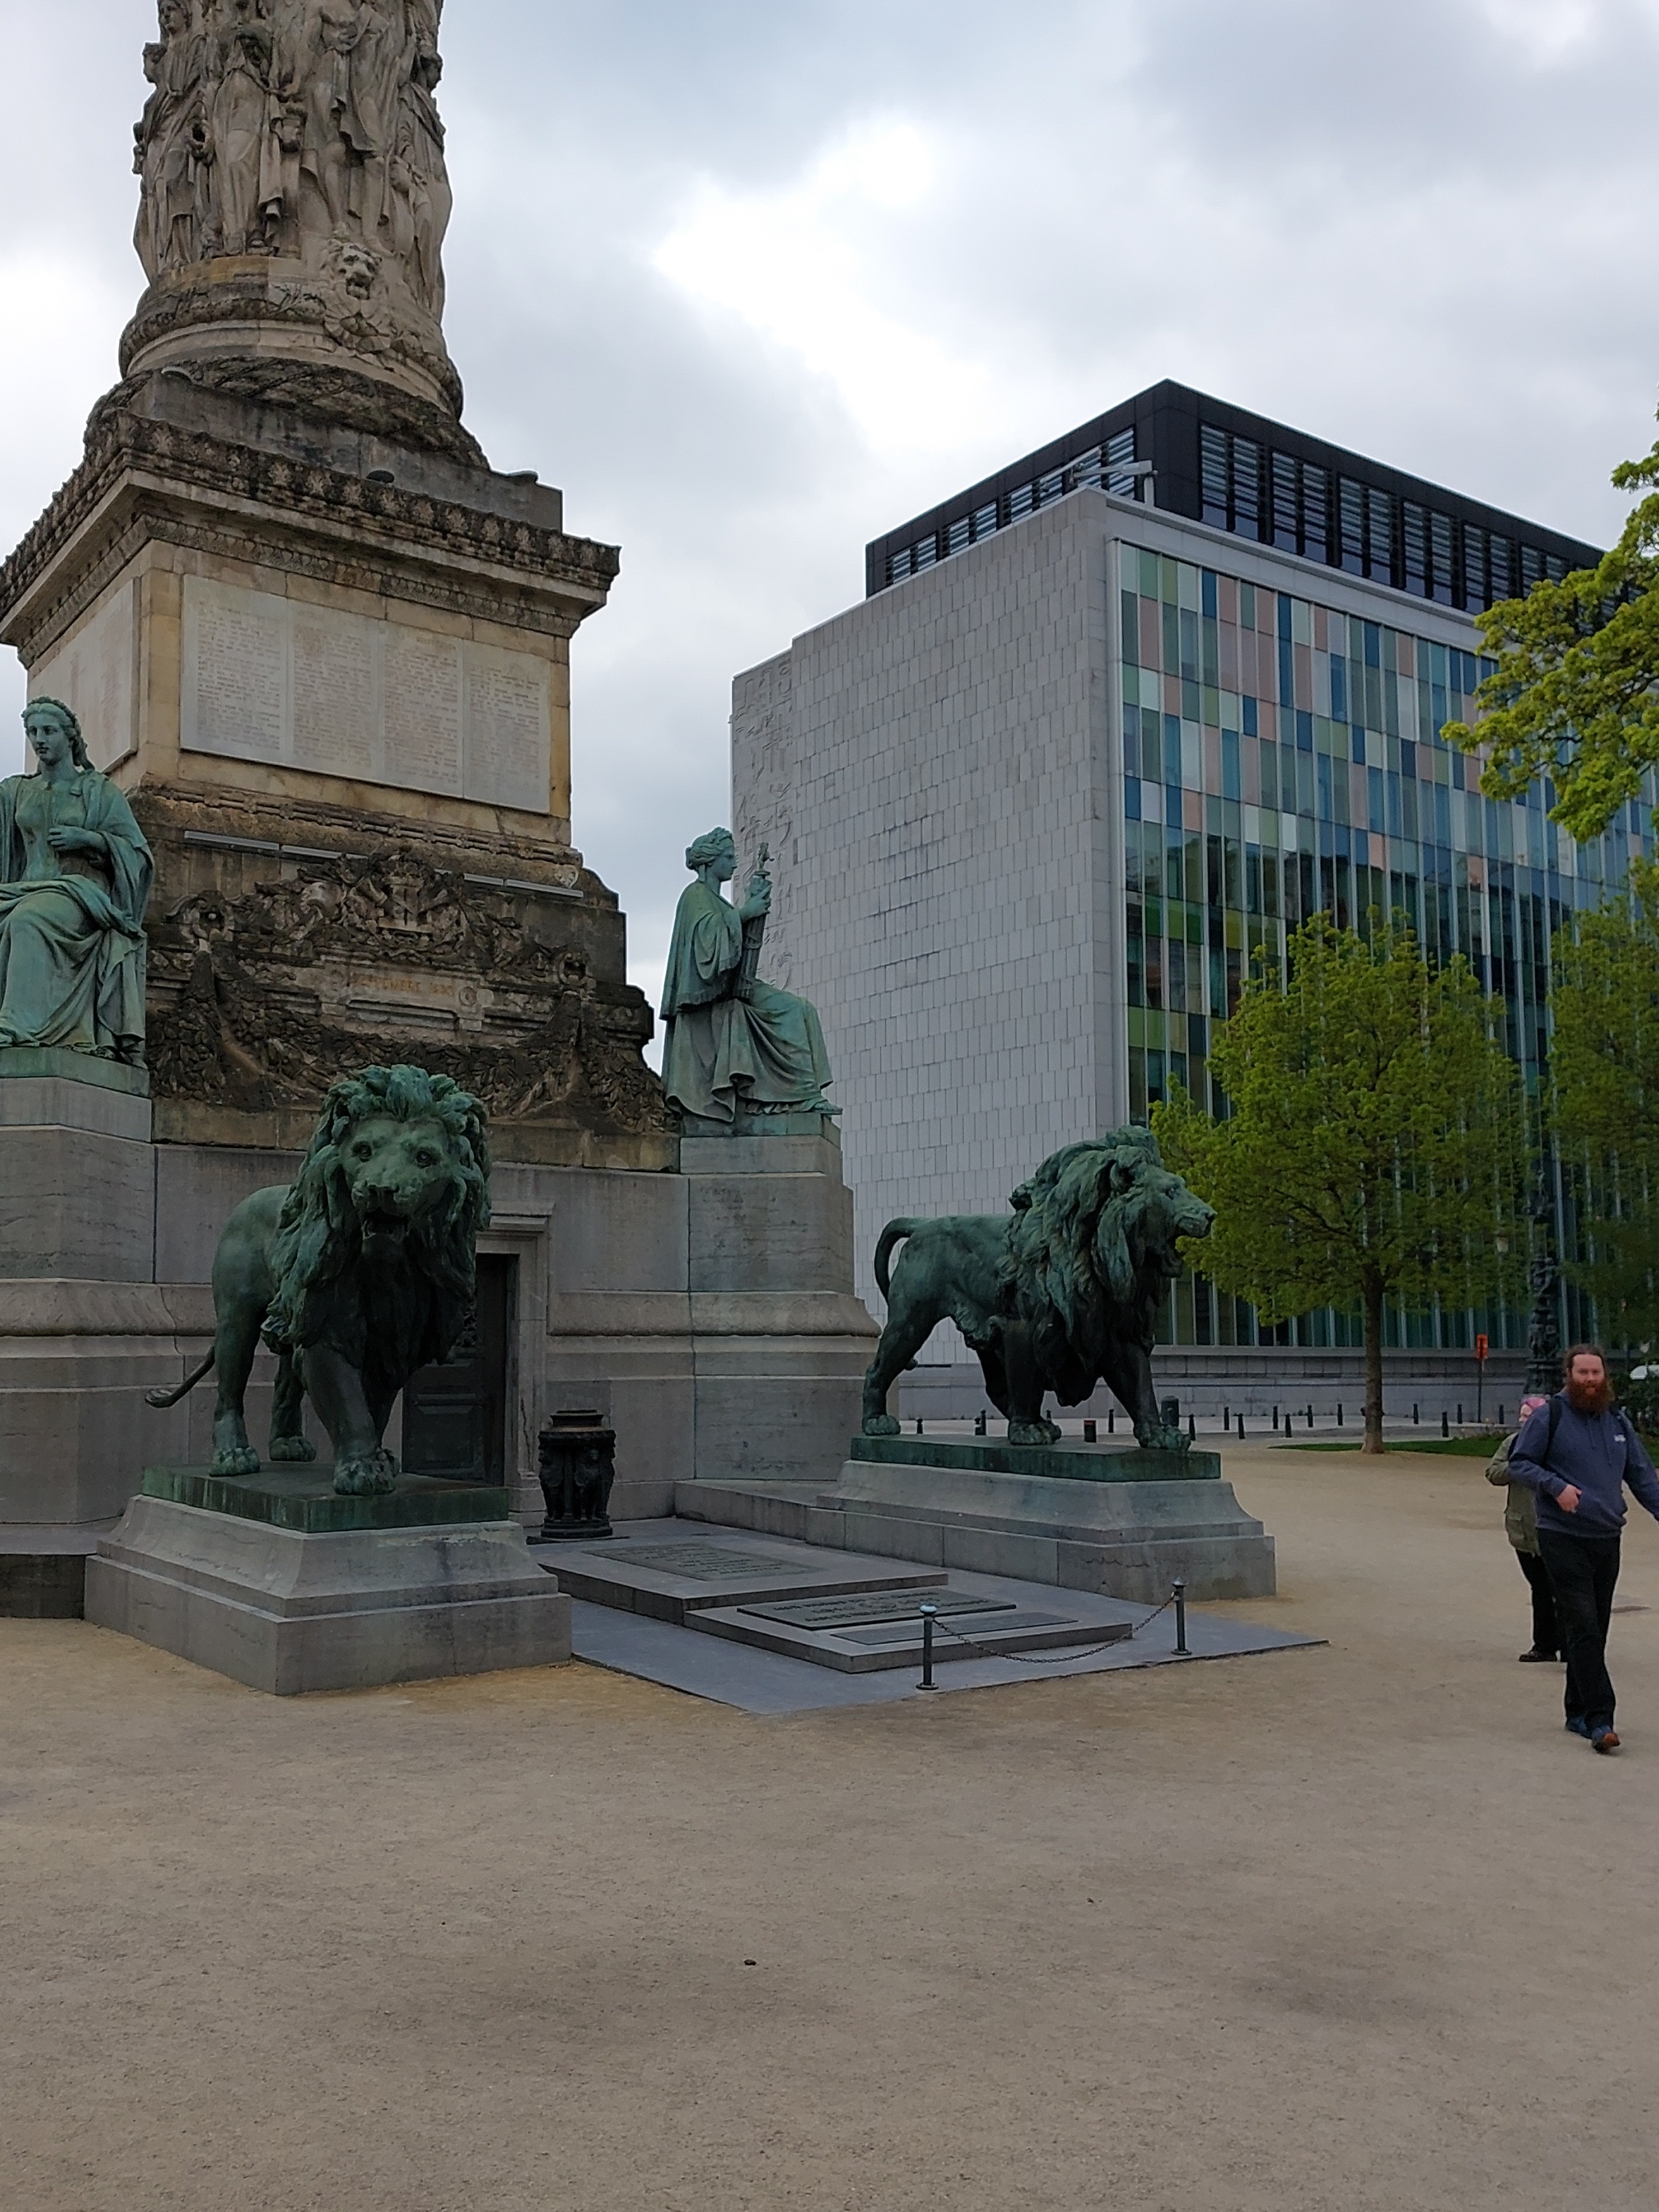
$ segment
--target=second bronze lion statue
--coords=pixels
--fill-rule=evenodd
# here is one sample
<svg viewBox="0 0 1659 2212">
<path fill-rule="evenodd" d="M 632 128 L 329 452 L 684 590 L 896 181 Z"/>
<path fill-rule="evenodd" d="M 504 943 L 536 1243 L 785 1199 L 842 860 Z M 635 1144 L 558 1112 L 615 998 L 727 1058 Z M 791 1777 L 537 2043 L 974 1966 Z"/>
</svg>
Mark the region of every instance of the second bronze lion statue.
<svg viewBox="0 0 1659 2212">
<path fill-rule="evenodd" d="M 1010 1443 L 1031 1445 L 1057 1441 L 1060 1431 L 1042 1413 L 1046 1392 L 1069 1406 L 1082 1402 L 1103 1379 L 1130 1415 L 1143 1448 L 1186 1450 L 1185 1433 L 1164 1427 L 1151 1373 L 1156 1312 L 1182 1268 L 1178 1241 L 1208 1235 L 1214 1212 L 1163 1164 L 1155 1137 L 1144 1128 L 1127 1127 L 1055 1152 L 1012 1197 L 1012 1215 L 892 1220 L 883 1231 L 875 1258 L 876 1282 L 888 1303 L 888 1320 L 864 1383 L 863 1433 L 896 1434 L 900 1425 L 887 1411 L 887 1393 L 940 1322 L 951 1321 L 979 1357 L 991 1401 L 1008 1418 Z M 905 1247 L 890 1280 L 889 1258 L 902 1239 Z"/>
<path fill-rule="evenodd" d="M 447 1359 L 465 1328 L 476 1297 L 476 1232 L 489 1220 L 489 1161 L 484 1111 L 448 1078 L 410 1066 L 368 1069 L 331 1087 L 295 1183 L 255 1192 L 229 1218 L 212 1268 L 216 1334 L 211 1354 L 178 1389 L 147 1394 L 151 1406 L 173 1406 L 217 1365 L 214 1473 L 232 1477 L 258 1473 L 261 1462 L 247 1439 L 245 1393 L 261 1335 L 278 1357 L 270 1456 L 276 1462 L 310 1462 L 316 1455 L 301 1426 L 301 1398 L 309 1397 L 334 1449 L 336 1492 L 367 1495 L 391 1490 L 400 1470 L 381 1439 L 397 1395 L 418 1369 Z"/>
</svg>

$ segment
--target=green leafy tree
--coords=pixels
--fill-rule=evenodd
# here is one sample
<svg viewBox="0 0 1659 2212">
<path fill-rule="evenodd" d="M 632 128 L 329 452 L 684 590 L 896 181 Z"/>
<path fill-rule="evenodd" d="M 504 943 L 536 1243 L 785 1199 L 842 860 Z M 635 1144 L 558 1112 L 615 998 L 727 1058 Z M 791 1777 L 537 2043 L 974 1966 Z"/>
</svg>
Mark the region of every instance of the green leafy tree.
<svg viewBox="0 0 1659 2212">
<path fill-rule="evenodd" d="M 1659 1342 L 1659 865 L 1640 861 L 1632 868 L 1627 896 L 1577 918 L 1577 930 L 1558 932 L 1553 946 L 1551 1002 L 1555 1125 L 1565 1161 L 1585 1178 L 1586 1256 L 1567 1264 L 1567 1273 L 1595 1297 L 1607 1332 L 1628 1344 Z"/>
<path fill-rule="evenodd" d="M 1257 974 L 1212 1044 L 1210 1061 L 1230 1110 L 1213 1119 L 1184 1095 L 1156 1109 L 1154 1127 L 1167 1159 L 1218 1212 L 1214 1232 L 1188 1255 L 1222 1290 L 1251 1301 L 1272 1323 L 1331 1303 L 1364 1317 L 1365 1451 L 1382 1451 L 1383 1316 L 1390 1301 L 1474 1303 L 1504 1288 L 1519 1263 L 1526 1150 L 1518 1073 L 1497 1039 L 1501 1016 L 1461 957 L 1432 972 L 1409 931 L 1377 930 L 1369 943 L 1319 915 L 1291 936 L 1287 983 L 1275 973 Z"/>
<path fill-rule="evenodd" d="M 1558 794 L 1554 814 L 1577 840 L 1583 842 L 1604 833 L 1620 805 L 1638 796 L 1644 772 L 1659 760 L 1659 443 L 1644 459 L 1620 465 L 1611 480 L 1620 489 L 1643 493 L 1618 543 L 1596 567 L 1537 584 L 1523 599 L 1498 602 L 1478 618 L 1484 644 L 1498 665 L 1476 693 L 1483 714 L 1477 728 L 1448 723 L 1443 735 L 1468 750 L 1480 743 L 1492 747 L 1481 787 L 1492 798 L 1519 798 L 1540 775 L 1553 779 Z"/>
</svg>

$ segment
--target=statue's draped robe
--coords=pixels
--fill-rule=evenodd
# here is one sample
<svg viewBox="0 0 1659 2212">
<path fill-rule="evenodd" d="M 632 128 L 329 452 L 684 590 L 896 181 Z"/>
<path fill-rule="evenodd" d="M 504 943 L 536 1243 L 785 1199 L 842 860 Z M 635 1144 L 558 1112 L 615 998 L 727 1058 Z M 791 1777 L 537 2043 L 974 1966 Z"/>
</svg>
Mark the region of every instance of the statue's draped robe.
<svg viewBox="0 0 1659 2212">
<path fill-rule="evenodd" d="M 757 981 L 746 1002 L 732 996 L 742 958 L 742 925 L 733 907 L 701 880 L 686 889 L 678 908 L 665 981 L 663 1079 L 667 1097 L 686 1113 L 729 1122 L 735 1118 L 738 1097 L 756 1104 L 823 1108 L 823 1091 L 831 1079 L 818 1017 L 810 1002 Z"/>
<path fill-rule="evenodd" d="M 143 921 L 153 874 L 152 856 L 125 797 L 97 771 L 85 770 L 66 784 L 50 784 L 40 775 L 10 777 L 0 786 L 0 1046 L 53 1047 L 139 1062 L 145 1033 L 145 949 Z M 105 838 L 105 854 L 56 853 L 47 841 L 52 827 L 94 830 Z"/>
</svg>

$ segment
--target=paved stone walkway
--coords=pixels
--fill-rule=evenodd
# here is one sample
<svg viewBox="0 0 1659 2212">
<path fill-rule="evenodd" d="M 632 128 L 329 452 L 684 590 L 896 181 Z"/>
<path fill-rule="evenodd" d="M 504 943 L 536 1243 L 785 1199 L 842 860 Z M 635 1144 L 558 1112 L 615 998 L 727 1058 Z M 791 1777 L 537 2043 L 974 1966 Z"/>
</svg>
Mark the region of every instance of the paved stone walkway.
<svg viewBox="0 0 1659 2212">
<path fill-rule="evenodd" d="M 1651 2205 L 1659 1975 L 1659 1528 L 1632 1528 L 1613 1652 L 1627 1752 L 1606 1762 L 1561 1732 L 1557 1672 L 1516 1666 L 1528 1608 L 1480 1463 L 1292 1455 L 1234 1450 L 1226 1471 L 1279 1539 L 1283 1596 L 1237 1613 L 1331 1640 L 1327 1649 L 762 1719 L 589 1667 L 301 1702 L 271 1700 L 78 1624 L 0 1622 L 0 2196 L 30 2212 L 1554 2212 Z"/>
</svg>

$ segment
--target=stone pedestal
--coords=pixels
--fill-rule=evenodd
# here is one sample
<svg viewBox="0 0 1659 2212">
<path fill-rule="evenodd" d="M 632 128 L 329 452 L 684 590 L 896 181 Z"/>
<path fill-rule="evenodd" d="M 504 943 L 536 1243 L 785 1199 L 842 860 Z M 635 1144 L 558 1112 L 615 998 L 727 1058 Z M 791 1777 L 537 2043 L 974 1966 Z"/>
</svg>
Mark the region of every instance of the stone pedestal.
<svg viewBox="0 0 1659 2212">
<path fill-rule="evenodd" d="M 1011 1447 L 1000 1441 L 855 1437 L 834 1490 L 810 1498 L 769 1486 L 683 1486 L 676 1499 L 678 1514 L 873 1553 L 1157 1604 L 1179 1577 L 1194 1601 L 1271 1596 L 1277 1589 L 1273 1540 L 1239 1504 L 1214 1453 L 1172 1454 L 1066 1443 L 1046 1449 Z"/>
<path fill-rule="evenodd" d="M 330 1469 L 313 1469 L 229 1483 L 195 1470 L 149 1470 L 142 1492 L 86 1565 L 86 1619 L 264 1691 L 283 1696 L 557 1663 L 570 1657 L 570 1601 L 529 1553 L 521 1528 L 507 1518 L 505 1494 L 407 1480 L 385 1498 L 334 1498 Z"/>
</svg>

